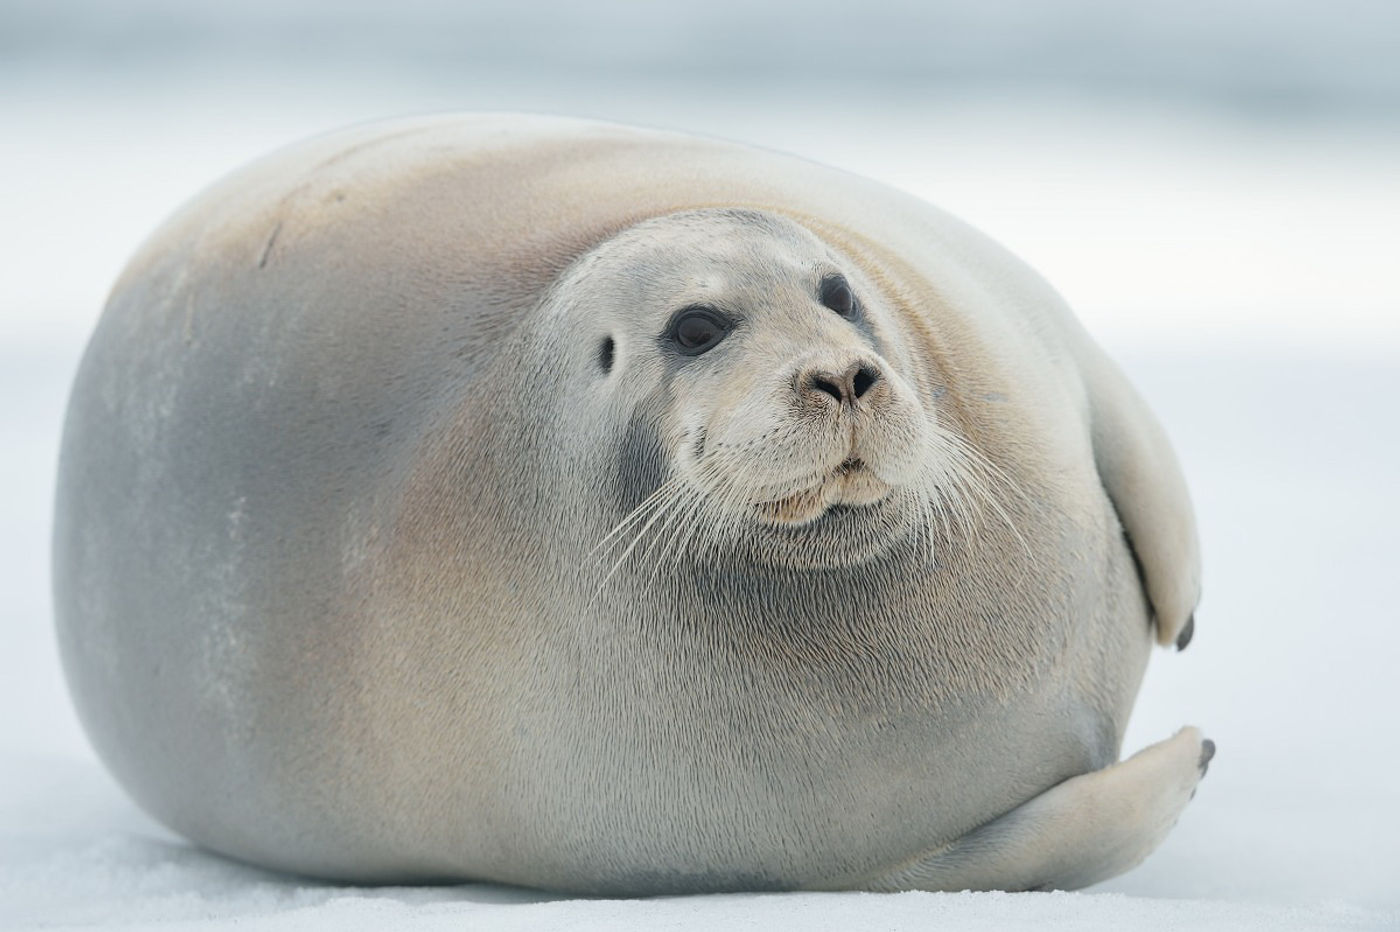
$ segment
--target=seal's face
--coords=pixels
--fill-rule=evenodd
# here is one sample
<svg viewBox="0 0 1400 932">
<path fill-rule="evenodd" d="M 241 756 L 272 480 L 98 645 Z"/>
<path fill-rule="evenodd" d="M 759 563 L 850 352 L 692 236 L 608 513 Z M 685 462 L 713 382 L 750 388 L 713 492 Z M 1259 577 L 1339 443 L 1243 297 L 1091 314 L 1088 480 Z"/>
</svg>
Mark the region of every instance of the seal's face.
<svg viewBox="0 0 1400 932">
<path fill-rule="evenodd" d="M 661 468 L 627 502 L 609 540 L 630 545 L 649 535 L 684 542 L 685 549 L 759 542 L 764 557 L 787 565 L 826 566 L 863 562 L 902 539 L 931 539 L 966 459 L 952 435 L 939 426 L 926 372 L 913 371 L 903 329 L 855 265 L 792 221 L 759 211 L 705 210 L 674 214 L 640 224 L 600 247 L 576 268 L 570 281 L 569 329 L 588 328 L 597 336 L 588 346 L 597 391 L 647 425 Z"/>
</svg>

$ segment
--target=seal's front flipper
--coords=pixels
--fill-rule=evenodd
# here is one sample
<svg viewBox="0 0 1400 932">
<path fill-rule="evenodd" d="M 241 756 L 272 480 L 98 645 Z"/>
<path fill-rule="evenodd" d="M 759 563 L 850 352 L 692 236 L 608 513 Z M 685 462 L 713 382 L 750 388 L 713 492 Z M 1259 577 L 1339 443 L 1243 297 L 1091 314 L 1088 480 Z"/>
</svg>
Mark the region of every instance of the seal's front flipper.
<svg viewBox="0 0 1400 932">
<path fill-rule="evenodd" d="M 1167 835 L 1193 794 L 1214 752 L 1214 743 L 1204 739 L 1198 729 L 1190 727 L 1118 764 L 1065 781 L 1002 816 L 939 849 L 925 853 L 887 871 L 845 885 L 874 890 L 1008 890 L 1077 889 L 1115 876 L 1139 864 Z"/>
<path fill-rule="evenodd" d="M 1193 513 L 1182 472 L 1159 424 L 1118 369 L 1101 351 L 1086 342 L 1081 353 L 1082 370 L 1089 402 L 1093 449 L 1101 481 L 1116 511 L 1139 570 L 1144 590 L 1152 609 L 1158 643 L 1184 649 L 1194 629 L 1194 611 L 1200 596 L 1200 555 Z"/>
</svg>

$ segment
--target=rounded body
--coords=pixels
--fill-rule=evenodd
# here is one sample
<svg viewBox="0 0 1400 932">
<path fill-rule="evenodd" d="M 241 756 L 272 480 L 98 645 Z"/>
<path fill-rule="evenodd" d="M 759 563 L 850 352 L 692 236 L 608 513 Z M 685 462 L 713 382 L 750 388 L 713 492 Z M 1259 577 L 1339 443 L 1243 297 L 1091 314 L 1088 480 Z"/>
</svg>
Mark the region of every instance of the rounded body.
<svg viewBox="0 0 1400 932">
<path fill-rule="evenodd" d="M 103 759 L 142 806 L 194 841 L 243 860 L 308 874 L 370 882 L 474 878 L 604 894 L 835 886 L 957 838 L 1064 780 L 1114 762 L 1158 620 L 1194 598 L 1194 536 L 1171 553 L 1133 532 L 1139 509 L 1185 503 L 1168 453 L 1167 505 L 1118 494 L 1125 422 L 1155 425 L 1045 283 L 997 246 L 937 210 L 888 188 L 787 156 L 673 134 L 539 117 L 468 116 L 408 120 L 315 140 L 252 166 L 203 195 L 154 235 L 119 281 L 78 373 L 64 431 L 55 528 L 55 603 L 62 656 L 80 715 Z M 894 506 L 833 507 L 816 520 L 736 531 L 719 547 L 693 543 L 679 531 L 620 559 L 608 536 L 679 468 L 676 419 L 758 366 L 756 316 L 695 363 L 635 336 L 620 289 L 660 281 L 639 258 L 615 272 L 608 243 L 656 217 L 726 209 L 753 211 L 807 231 L 841 260 L 873 323 L 851 333 L 892 385 L 975 454 L 984 482 L 914 535 L 850 532 L 851 522 L 910 523 Z M 689 240 L 628 246 L 685 254 Z"/>
</svg>

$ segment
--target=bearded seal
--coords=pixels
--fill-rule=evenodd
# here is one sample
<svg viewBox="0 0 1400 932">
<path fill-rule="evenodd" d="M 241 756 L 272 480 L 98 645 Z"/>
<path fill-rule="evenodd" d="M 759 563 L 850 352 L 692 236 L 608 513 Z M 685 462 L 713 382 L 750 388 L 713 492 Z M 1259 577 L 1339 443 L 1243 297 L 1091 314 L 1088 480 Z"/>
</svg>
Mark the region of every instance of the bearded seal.
<svg viewBox="0 0 1400 932">
<path fill-rule="evenodd" d="M 1198 554 L 1188 493 L 1163 431 L 1044 281 L 984 236 L 908 195 L 789 156 L 689 136 L 572 120 L 492 115 L 424 118 L 351 130 L 276 154 L 205 193 L 153 235 L 118 282 L 77 374 L 64 431 L 55 519 L 54 586 L 60 648 L 76 706 L 99 754 L 139 804 L 192 841 L 238 859 L 303 874 L 365 883 L 478 879 L 600 895 L 780 889 L 1024 889 L 1083 886 L 1133 866 L 1158 844 L 1192 795 L 1213 748 L 1194 727 L 1117 763 L 1151 642 L 1184 644 L 1198 593 Z"/>
</svg>

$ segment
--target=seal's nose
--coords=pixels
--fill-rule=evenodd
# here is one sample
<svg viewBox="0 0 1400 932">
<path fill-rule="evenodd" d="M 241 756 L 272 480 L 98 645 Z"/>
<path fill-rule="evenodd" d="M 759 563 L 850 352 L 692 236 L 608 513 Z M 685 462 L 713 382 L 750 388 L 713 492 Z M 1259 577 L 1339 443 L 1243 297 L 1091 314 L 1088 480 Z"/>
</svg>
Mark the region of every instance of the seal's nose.
<svg viewBox="0 0 1400 932">
<path fill-rule="evenodd" d="M 878 368 L 866 362 L 857 362 L 848 367 L 842 374 L 823 369 L 810 370 L 798 379 L 799 391 L 815 400 L 824 401 L 823 396 L 828 396 L 840 404 L 852 406 L 863 397 L 879 382 L 881 377 Z"/>
</svg>

